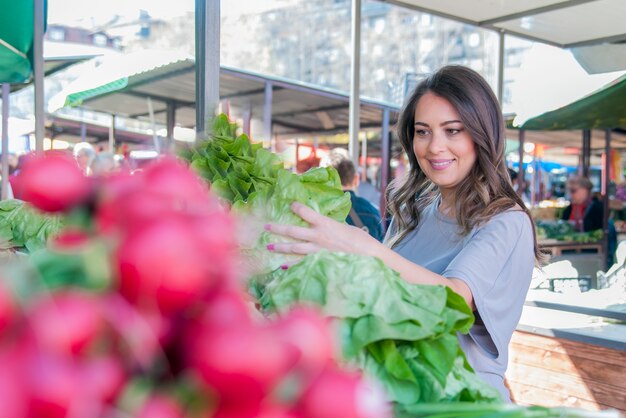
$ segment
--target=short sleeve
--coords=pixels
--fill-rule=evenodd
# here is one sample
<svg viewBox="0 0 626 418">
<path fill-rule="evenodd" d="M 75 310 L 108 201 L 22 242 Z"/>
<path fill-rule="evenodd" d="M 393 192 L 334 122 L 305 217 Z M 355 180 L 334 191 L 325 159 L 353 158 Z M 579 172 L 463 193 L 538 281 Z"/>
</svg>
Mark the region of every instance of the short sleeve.
<svg viewBox="0 0 626 418">
<path fill-rule="evenodd" d="M 463 248 L 451 262 L 443 273 L 443 277 L 460 279 L 468 285 L 472 293 L 477 312 L 475 325 L 470 331 L 470 336 L 490 357 L 497 358 L 500 353 L 506 353 L 506 348 L 519 320 L 532 275 L 534 264 L 534 242 L 531 222 L 526 213 L 512 210 L 496 216 L 483 226 L 477 229 L 467 241 Z"/>
</svg>

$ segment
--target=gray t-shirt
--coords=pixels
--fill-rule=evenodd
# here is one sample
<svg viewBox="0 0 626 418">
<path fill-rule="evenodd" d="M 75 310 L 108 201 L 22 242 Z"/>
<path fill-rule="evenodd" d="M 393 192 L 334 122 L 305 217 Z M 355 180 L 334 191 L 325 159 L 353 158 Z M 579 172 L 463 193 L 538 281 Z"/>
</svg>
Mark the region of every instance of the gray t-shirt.
<svg viewBox="0 0 626 418">
<path fill-rule="evenodd" d="M 448 278 L 456 278 L 465 282 L 471 290 L 476 308 L 476 321 L 468 335 L 459 334 L 460 344 L 470 364 L 481 378 L 499 390 L 505 400 L 510 402 L 510 395 L 504 384 L 504 376 L 508 361 L 508 346 L 512 335 L 519 321 L 534 267 L 534 249 L 532 223 L 524 212 L 512 209 L 495 216 L 485 224 L 476 228 L 466 236 L 459 235 L 460 229 L 455 220 L 440 213 L 438 209 L 439 199 L 423 210 L 419 226 L 395 247 L 394 251 L 411 261 L 433 272 Z"/>
</svg>

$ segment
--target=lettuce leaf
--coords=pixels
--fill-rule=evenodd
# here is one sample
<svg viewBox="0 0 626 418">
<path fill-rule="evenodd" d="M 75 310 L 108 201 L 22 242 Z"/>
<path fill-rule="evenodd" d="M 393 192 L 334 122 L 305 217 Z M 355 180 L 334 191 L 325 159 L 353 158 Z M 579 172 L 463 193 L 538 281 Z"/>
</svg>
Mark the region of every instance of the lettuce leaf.
<svg viewBox="0 0 626 418">
<path fill-rule="evenodd" d="M 19 200 L 8 200 L 0 201 L 0 241 L 6 247 L 21 248 L 26 250 L 32 252 L 45 247 L 49 238 L 59 232 L 63 225 L 63 220 L 60 216 L 41 213 L 24 202 Z"/>
<path fill-rule="evenodd" d="M 446 287 L 409 284 L 377 258 L 323 251 L 309 256 L 285 271 L 276 272 L 265 286 L 259 288 L 261 307 L 270 312 L 287 310 L 295 304 L 308 302 L 320 305 L 324 313 L 338 321 L 343 356 L 383 383 L 391 399 L 399 405 L 412 405 L 427 402 L 453 402 L 464 401 L 497 402 L 501 400 L 499 393 L 477 377 L 467 362 L 456 337 L 457 332 L 467 333 L 474 321 L 473 315 L 463 298 Z"/>
<path fill-rule="evenodd" d="M 247 202 L 237 202 L 233 207 L 234 211 L 244 218 L 255 218 L 257 224 L 271 223 L 306 226 L 306 222 L 291 210 L 291 204 L 296 201 L 305 204 L 319 213 L 341 222 L 345 221 L 351 207 L 350 194 L 342 192 L 339 176 L 335 169 L 328 167 L 323 168 L 314 168 L 301 175 L 295 174 L 283 169 L 278 171 L 274 187 L 252 194 Z M 256 274 L 264 274 L 277 269 L 283 264 L 301 260 L 302 256 L 269 252 L 266 248 L 267 244 L 292 241 L 288 238 L 263 231 L 252 246 L 241 248 L 244 253 L 256 266 Z"/>
<path fill-rule="evenodd" d="M 192 168 L 202 177 L 211 184 L 213 189 L 221 198 L 233 203 L 242 201 L 246 202 L 253 193 L 263 191 L 275 184 L 278 171 L 285 169 L 283 164 L 278 156 L 262 148 L 261 144 L 252 144 L 246 134 L 237 135 L 237 125 L 229 121 L 227 115 L 221 114 L 213 122 L 212 134 L 195 149 L 190 152 L 183 153 L 182 156 L 189 161 Z"/>
</svg>

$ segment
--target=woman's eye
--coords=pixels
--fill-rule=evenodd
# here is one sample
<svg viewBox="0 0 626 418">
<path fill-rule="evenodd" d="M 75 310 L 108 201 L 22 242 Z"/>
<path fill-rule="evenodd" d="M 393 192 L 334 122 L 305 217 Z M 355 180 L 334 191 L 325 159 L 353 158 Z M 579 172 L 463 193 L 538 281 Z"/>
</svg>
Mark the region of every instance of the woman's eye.
<svg viewBox="0 0 626 418">
<path fill-rule="evenodd" d="M 448 129 L 447 130 L 448 134 L 453 135 L 455 135 L 462 131 L 459 129 L 450 128 Z"/>
<path fill-rule="evenodd" d="M 429 132 L 426 130 L 421 129 L 417 129 L 415 132 L 416 135 L 422 137 L 428 135 Z"/>
</svg>

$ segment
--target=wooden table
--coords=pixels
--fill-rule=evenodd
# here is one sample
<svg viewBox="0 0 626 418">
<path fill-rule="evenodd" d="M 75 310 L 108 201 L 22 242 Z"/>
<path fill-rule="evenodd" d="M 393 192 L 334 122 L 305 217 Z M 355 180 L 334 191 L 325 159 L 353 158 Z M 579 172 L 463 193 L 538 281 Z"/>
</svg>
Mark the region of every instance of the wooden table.
<svg viewBox="0 0 626 418">
<path fill-rule="evenodd" d="M 561 255 L 563 251 L 574 251 L 575 253 L 579 253 L 583 250 L 591 249 L 601 254 L 603 251 L 603 247 L 601 242 L 585 243 L 581 243 L 570 241 L 561 241 L 554 239 L 540 239 L 538 242 L 539 248 L 545 252 L 550 252 L 553 256 L 557 256 Z"/>
</svg>

